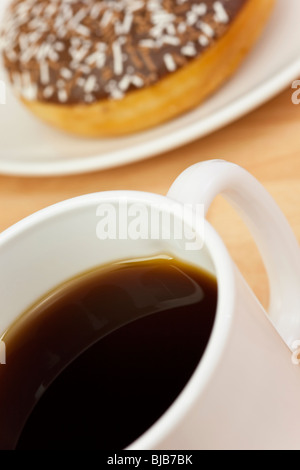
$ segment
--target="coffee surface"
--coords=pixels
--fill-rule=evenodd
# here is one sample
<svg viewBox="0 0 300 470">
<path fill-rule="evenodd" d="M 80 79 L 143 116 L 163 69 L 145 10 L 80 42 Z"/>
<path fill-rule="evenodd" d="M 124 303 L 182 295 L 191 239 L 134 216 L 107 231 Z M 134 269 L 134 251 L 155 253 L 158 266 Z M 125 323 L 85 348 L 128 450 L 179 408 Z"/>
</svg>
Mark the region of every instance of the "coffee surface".
<svg viewBox="0 0 300 470">
<path fill-rule="evenodd" d="M 65 283 L 40 300 L 17 320 L 4 335 L 7 353 L 6 365 L 0 365 L 0 449 L 121 449 L 129 445 L 149 428 L 171 405 L 183 389 L 200 361 L 209 339 L 214 322 L 217 300 L 217 284 L 214 278 L 198 269 L 177 260 L 164 258 L 144 261 L 129 261 L 95 269 Z"/>
</svg>

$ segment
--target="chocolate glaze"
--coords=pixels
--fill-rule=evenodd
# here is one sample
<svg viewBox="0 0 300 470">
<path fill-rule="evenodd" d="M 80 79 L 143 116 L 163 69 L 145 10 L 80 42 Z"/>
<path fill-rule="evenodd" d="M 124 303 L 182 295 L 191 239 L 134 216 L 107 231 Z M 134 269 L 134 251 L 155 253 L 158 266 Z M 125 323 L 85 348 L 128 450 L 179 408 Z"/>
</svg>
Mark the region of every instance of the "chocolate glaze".
<svg viewBox="0 0 300 470">
<path fill-rule="evenodd" d="M 239 12 L 249 0 L 100 0 L 14 0 L 7 10 L 1 33 L 1 47 L 5 66 L 8 71 L 10 79 L 17 93 L 27 100 L 64 104 L 90 104 L 105 98 L 120 99 L 131 90 L 151 86 L 167 74 L 175 72 L 189 62 L 198 57 L 224 35 Z"/>
</svg>

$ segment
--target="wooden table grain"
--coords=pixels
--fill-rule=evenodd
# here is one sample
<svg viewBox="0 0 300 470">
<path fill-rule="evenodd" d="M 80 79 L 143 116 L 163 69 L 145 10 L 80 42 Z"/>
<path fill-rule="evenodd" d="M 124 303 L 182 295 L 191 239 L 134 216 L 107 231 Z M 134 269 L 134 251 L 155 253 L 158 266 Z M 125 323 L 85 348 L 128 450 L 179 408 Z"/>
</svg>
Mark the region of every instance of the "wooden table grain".
<svg viewBox="0 0 300 470">
<path fill-rule="evenodd" d="M 293 105 L 291 100 L 292 90 L 288 89 L 265 105 L 238 121 L 209 136 L 177 149 L 147 160 L 114 169 L 89 174 L 63 177 L 31 178 L 0 176 L 0 232 L 19 220 L 36 211 L 49 205 L 68 198 L 96 191 L 119 189 L 141 190 L 165 194 L 171 184 L 178 174 L 191 164 L 208 159 L 221 158 L 237 163 L 252 173 L 265 186 L 275 199 L 287 217 L 299 241 L 300 235 L 300 106 Z M 266 305 L 268 298 L 268 286 L 263 266 L 258 253 L 249 233 L 233 210 L 221 198 L 217 198 L 208 215 L 210 221 L 221 235 L 233 257 L 260 300 Z"/>
</svg>

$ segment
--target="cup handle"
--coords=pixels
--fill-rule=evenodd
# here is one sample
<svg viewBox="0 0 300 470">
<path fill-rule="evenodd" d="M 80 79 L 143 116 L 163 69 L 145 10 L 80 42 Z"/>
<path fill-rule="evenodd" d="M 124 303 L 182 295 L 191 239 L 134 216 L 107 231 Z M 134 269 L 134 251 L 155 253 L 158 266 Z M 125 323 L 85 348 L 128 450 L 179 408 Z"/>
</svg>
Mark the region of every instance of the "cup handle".
<svg viewBox="0 0 300 470">
<path fill-rule="evenodd" d="M 270 294 L 269 315 L 275 327 L 289 347 L 294 350 L 293 343 L 300 340 L 300 251 L 298 243 L 287 220 L 271 196 L 257 180 L 245 170 L 235 164 L 220 160 L 212 160 L 193 165 L 186 170 L 175 180 L 168 193 L 168 197 L 181 203 L 197 204 L 204 203 L 205 215 L 213 199 L 220 193 L 226 198 L 242 217 L 252 234 L 258 247 L 267 271 L 270 287 Z"/>
</svg>

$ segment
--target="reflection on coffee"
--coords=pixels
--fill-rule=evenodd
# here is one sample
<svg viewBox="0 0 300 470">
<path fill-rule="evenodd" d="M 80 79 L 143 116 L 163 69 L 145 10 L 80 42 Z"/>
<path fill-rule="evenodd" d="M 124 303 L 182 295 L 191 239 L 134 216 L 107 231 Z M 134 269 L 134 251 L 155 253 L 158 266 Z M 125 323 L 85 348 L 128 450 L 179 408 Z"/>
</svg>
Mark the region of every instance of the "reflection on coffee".
<svg viewBox="0 0 300 470">
<path fill-rule="evenodd" d="M 208 274 L 182 262 L 168 257 L 158 259 L 129 261 L 99 268 L 70 280 L 47 295 L 20 317 L 4 336 L 7 354 L 6 365 L 0 365 L 0 449 L 120 449 L 129 445 L 150 427 L 170 406 L 182 390 L 194 371 L 205 349 L 213 326 L 217 300 L 217 281 Z"/>
</svg>

